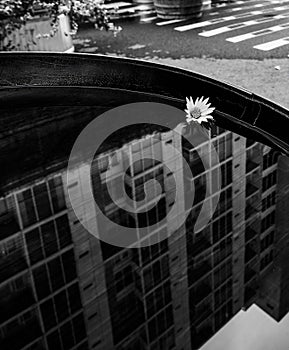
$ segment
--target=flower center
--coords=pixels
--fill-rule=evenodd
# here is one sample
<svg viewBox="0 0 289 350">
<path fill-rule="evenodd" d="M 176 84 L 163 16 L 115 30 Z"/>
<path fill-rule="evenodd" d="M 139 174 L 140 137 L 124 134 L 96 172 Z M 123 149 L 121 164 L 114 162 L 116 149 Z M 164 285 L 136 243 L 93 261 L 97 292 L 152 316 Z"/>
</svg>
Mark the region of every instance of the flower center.
<svg viewBox="0 0 289 350">
<path fill-rule="evenodd" d="M 196 107 L 194 107 L 190 112 L 192 117 L 196 119 L 197 119 L 201 116 L 201 112 L 200 108 Z"/>
</svg>

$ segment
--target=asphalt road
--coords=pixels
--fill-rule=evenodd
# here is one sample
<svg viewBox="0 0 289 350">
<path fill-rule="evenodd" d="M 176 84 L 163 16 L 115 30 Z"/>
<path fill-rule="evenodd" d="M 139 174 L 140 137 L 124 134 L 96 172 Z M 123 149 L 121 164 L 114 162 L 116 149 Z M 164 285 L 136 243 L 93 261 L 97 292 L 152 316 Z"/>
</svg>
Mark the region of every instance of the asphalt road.
<svg viewBox="0 0 289 350">
<path fill-rule="evenodd" d="M 289 53 L 289 0 L 276 0 L 264 1 L 244 0 L 212 8 L 206 12 L 201 19 L 182 21 L 177 23 L 165 24 L 153 14 L 143 17 L 119 20 L 116 23 L 124 28 L 115 38 L 111 32 L 98 31 L 93 28 L 81 28 L 75 40 L 75 47 L 77 52 L 84 52 L 119 55 L 141 58 L 174 58 L 172 59 L 197 57 L 208 58 L 221 58 L 234 59 L 238 58 L 251 59 L 278 58 L 287 58 Z M 193 27 L 184 27 L 191 24 Z"/>
</svg>

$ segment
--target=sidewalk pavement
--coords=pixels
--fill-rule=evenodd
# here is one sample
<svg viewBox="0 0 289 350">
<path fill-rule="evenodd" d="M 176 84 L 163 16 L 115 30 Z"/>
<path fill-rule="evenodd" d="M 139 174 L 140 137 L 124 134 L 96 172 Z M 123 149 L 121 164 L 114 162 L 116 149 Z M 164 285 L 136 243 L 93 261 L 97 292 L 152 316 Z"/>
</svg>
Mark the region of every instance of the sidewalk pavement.
<svg viewBox="0 0 289 350">
<path fill-rule="evenodd" d="M 177 59 L 175 60 L 170 58 L 160 59 L 156 57 L 152 59 L 148 57 L 144 58 L 154 61 L 187 69 L 204 74 L 216 79 L 226 81 L 230 83 L 244 88 L 248 90 L 271 100 L 289 109 L 289 55 L 284 59 L 247 60 L 243 59 L 236 59 L 232 60 L 224 59 L 205 58 Z M 148 16 L 155 12 L 152 4 L 138 5 L 130 0 L 125 1 L 115 1 L 105 5 L 108 9 L 118 7 L 118 10 L 115 15 L 115 19 L 131 17 Z"/>
<path fill-rule="evenodd" d="M 243 88 L 273 101 L 289 109 L 289 57 L 285 59 L 266 59 L 262 61 L 256 60 L 235 59 L 235 60 L 222 59 L 204 58 L 178 59 L 176 60 L 168 58 L 162 59 L 155 58 L 150 60 L 152 61 L 170 65 L 194 71 L 211 77 Z"/>
</svg>

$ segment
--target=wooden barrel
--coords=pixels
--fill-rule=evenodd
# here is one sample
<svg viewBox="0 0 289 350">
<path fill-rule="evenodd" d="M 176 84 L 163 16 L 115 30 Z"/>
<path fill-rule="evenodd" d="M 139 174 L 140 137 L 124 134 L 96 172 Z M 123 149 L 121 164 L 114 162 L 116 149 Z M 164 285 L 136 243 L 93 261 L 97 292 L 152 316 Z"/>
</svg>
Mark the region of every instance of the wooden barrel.
<svg viewBox="0 0 289 350">
<path fill-rule="evenodd" d="M 202 0 L 154 0 L 154 3 L 157 14 L 158 17 L 164 19 L 175 19 L 196 18 L 200 18 L 203 13 L 203 7 Z"/>
</svg>

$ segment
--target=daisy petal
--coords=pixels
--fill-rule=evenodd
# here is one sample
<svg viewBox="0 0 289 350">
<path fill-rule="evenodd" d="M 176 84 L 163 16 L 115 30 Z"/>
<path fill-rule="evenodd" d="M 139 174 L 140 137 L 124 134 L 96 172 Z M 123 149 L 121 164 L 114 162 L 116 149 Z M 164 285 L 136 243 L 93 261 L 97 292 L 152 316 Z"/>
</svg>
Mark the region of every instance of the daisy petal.
<svg viewBox="0 0 289 350">
<path fill-rule="evenodd" d="M 197 99 L 198 101 L 198 107 L 202 105 L 203 101 L 203 95 L 202 97 Z M 197 105 L 197 100 L 196 103 Z"/>
<path fill-rule="evenodd" d="M 215 109 L 216 108 L 209 108 L 208 110 L 201 114 L 205 115 L 208 115 L 212 113 Z"/>
<path fill-rule="evenodd" d="M 202 117 L 198 118 L 198 120 L 199 124 L 200 123 L 208 121 L 207 120 L 207 118 L 205 117 Z"/>
<path fill-rule="evenodd" d="M 198 121 L 201 123 L 202 122 L 208 122 L 209 118 L 210 120 L 214 120 L 212 116 L 203 116 L 199 118 L 198 117 Z"/>
<path fill-rule="evenodd" d="M 195 122 L 201 125 L 203 123 L 205 123 L 201 126 L 207 127 L 209 129 L 211 124 L 215 121 L 212 115 L 211 115 L 215 108 L 211 107 L 211 103 L 209 103 L 209 97 L 205 98 L 204 96 L 198 97 L 194 101 L 192 96 L 188 97 L 186 97 L 186 109 L 184 110 L 186 114 L 186 120 L 188 124 Z"/>
<path fill-rule="evenodd" d="M 201 111 L 202 112 L 204 112 L 208 110 L 211 104 L 207 104 L 207 105 L 202 106 Z"/>
<path fill-rule="evenodd" d="M 202 103 L 201 107 L 200 105 L 201 108 L 206 110 L 207 109 L 208 109 L 207 105 L 203 103 Z"/>
<path fill-rule="evenodd" d="M 205 104 L 207 104 L 209 100 L 209 98 L 206 99 L 202 102 Z"/>
</svg>

